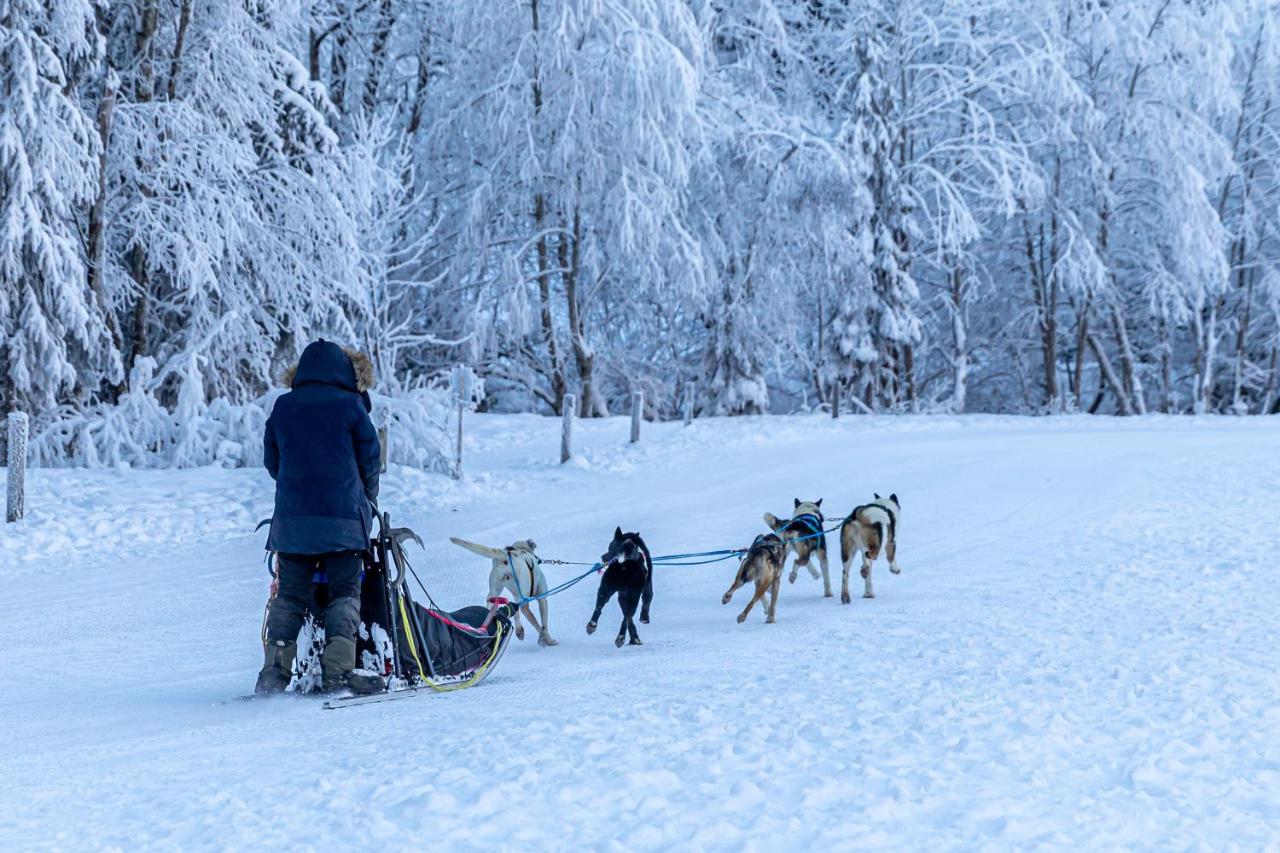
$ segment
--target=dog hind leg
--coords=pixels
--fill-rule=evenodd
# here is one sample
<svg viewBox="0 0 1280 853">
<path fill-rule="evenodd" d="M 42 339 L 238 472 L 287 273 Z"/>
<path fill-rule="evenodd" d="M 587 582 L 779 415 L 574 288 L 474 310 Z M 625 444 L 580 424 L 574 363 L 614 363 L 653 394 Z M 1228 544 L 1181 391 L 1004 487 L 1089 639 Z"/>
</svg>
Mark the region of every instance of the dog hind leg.
<svg viewBox="0 0 1280 853">
<path fill-rule="evenodd" d="M 650 607 L 654 596 L 653 587 L 653 574 L 652 569 L 650 569 L 641 599 L 640 618 L 641 623 L 649 624 L 650 620 Z"/>
<path fill-rule="evenodd" d="M 841 593 L 841 602 L 848 605 L 851 600 L 849 589 L 849 576 L 853 559 L 857 552 L 858 540 L 858 528 L 847 523 L 840 530 L 842 572 Z"/>
<path fill-rule="evenodd" d="M 821 573 L 824 589 L 824 597 L 833 597 L 830 580 L 828 556 L 825 547 L 818 549 L 818 555 L 821 568 Z"/>
<path fill-rule="evenodd" d="M 896 561 L 896 541 L 891 537 L 885 546 L 885 552 L 890 564 L 890 571 L 895 574 L 900 574 L 901 570 Z"/>
<path fill-rule="evenodd" d="M 844 553 L 842 548 L 842 583 L 841 602 L 848 605 L 851 601 L 851 596 L 849 590 L 849 579 L 852 562 L 856 551 L 852 554 Z"/>
<path fill-rule="evenodd" d="M 781 571 L 780 571 L 774 573 L 772 581 L 770 585 L 770 599 L 767 614 L 766 623 L 776 623 L 776 609 L 777 601 L 780 589 Z"/>
<path fill-rule="evenodd" d="M 741 574 L 736 575 L 733 583 L 722 597 L 722 604 L 727 605 L 730 601 L 733 595 L 743 584 L 743 580 Z"/>
<path fill-rule="evenodd" d="M 813 557 L 816 552 L 819 556 L 821 562 L 825 563 L 825 553 L 815 548 L 811 547 L 805 559 L 804 564 L 810 573 L 812 578 L 816 580 L 821 576 L 817 565 L 815 565 Z"/>
<path fill-rule="evenodd" d="M 618 634 L 615 640 L 615 646 L 621 647 L 629 632 L 630 641 L 633 646 L 641 644 L 633 618 L 638 605 L 640 595 L 636 590 L 619 590 L 618 598 L 623 617 Z"/>
<path fill-rule="evenodd" d="M 520 608 L 529 621 L 532 626 L 539 637 L 539 644 L 541 645 L 541 639 L 544 632 L 544 628 L 534 616 L 530 608 L 528 603 L 524 603 Z"/>
<path fill-rule="evenodd" d="M 736 619 L 739 624 L 743 623 L 756 603 L 762 599 L 767 587 L 762 578 L 756 582 L 755 590 L 753 595 L 744 609 Z"/>
<path fill-rule="evenodd" d="M 538 599 L 539 612 L 542 620 L 542 625 L 539 638 L 539 644 L 543 646 L 553 646 L 558 645 L 557 641 L 553 639 L 549 632 L 549 606 L 546 598 Z"/>
</svg>

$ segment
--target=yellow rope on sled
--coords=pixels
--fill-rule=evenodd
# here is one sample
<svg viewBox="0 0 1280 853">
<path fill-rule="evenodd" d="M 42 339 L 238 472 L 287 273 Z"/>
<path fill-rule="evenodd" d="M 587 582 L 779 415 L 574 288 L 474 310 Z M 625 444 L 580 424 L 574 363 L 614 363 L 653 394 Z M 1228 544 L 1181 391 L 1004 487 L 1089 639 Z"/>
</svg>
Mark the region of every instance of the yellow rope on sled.
<svg viewBox="0 0 1280 853">
<path fill-rule="evenodd" d="M 488 659 L 465 681 L 448 684 L 438 684 L 426 676 L 427 670 L 418 654 L 414 640 L 411 625 L 403 596 L 399 596 L 399 606 L 410 651 L 418 667 L 419 678 L 428 686 L 439 692 L 449 692 L 473 686 L 481 680 L 496 659 L 501 648 L 503 627 L 501 623 L 495 624 L 494 650 Z"/>
<path fill-rule="evenodd" d="M 487 661 L 474 672 L 472 676 L 464 681 L 445 685 L 438 684 L 426 678 L 423 679 L 427 685 L 438 692 L 451 692 L 473 686 L 483 679 L 488 670 L 496 659 L 501 648 L 503 626 L 499 622 L 495 627 L 495 635 L 494 650 Z"/>
<path fill-rule="evenodd" d="M 408 641 L 410 651 L 417 665 L 420 677 L 426 672 L 418 655 L 413 636 L 412 622 L 410 620 L 405 604 L 404 596 L 397 594 L 405 635 Z"/>
</svg>

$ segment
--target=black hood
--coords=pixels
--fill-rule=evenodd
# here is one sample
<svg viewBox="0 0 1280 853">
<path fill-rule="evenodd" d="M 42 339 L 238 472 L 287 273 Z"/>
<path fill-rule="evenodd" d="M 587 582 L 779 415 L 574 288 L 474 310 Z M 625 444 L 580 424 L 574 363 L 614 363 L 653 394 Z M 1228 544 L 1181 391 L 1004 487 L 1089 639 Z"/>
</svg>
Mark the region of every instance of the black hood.
<svg viewBox="0 0 1280 853">
<path fill-rule="evenodd" d="M 326 384 L 336 386 L 354 393 L 358 393 L 355 369 L 350 358 L 344 350 L 335 343 L 320 339 L 308 345 L 303 352 L 291 382 L 291 387 L 295 388 L 306 383 Z"/>
</svg>

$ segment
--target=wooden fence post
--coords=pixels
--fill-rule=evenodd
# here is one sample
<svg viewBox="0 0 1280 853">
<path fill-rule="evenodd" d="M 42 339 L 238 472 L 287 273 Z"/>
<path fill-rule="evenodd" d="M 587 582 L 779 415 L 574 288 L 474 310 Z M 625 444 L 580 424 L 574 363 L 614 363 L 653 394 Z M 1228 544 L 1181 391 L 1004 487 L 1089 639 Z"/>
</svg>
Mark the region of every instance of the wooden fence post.
<svg viewBox="0 0 1280 853">
<path fill-rule="evenodd" d="M 562 427 L 561 456 L 561 465 L 569 461 L 572 455 L 572 438 L 574 415 L 576 403 L 576 397 L 572 394 L 565 394 L 563 404 Z"/>
<path fill-rule="evenodd" d="M 690 425 L 693 419 L 693 386 L 689 384 L 686 388 L 683 410 L 683 422 L 686 427 Z"/>
<path fill-rule="evenodd" d="M 643 411 L 643 391 L 635 391 L 632 396 L 631 429 L 631 435 L 630 439 L 631 443 L 638 443 L 640 440 L 641 423 Z"/>
<path fill-rule="evenodd" d="M 7 451 L 7 502 L 6 521 L 10 523 L 20 520 L 25 513 L 25 475 L 27 451 L 28 425 L 28 416 L 24 413 L 15 411 L 8 414 Z"/>
</svg>

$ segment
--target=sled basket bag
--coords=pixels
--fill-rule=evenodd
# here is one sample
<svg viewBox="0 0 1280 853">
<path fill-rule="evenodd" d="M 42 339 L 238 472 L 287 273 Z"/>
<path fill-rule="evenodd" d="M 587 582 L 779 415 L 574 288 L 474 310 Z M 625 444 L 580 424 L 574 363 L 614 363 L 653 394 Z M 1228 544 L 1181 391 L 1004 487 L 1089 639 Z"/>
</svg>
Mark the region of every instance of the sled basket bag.
<svg viewBox="0 0 1280 853">
<path fill-rule="evenodd" d="M 397 573 L 388 548 L 376 538 L 366 556 L 361 601 L 362 630 L 359 642 L 360 658 L 378 672 L 401 679 L 410 685 L 429 684 L 451 689 L 473 686 L 483 680 L 504 652 L 510 636 L 514 607 L 508 603 L 498 607 L 486 628 L 481 628 L 490 612 L 486 606 L 472 606 L 451 612 L 425 607 L 414 601 L 407 583 L 394 582 Z"/>
</svg>

